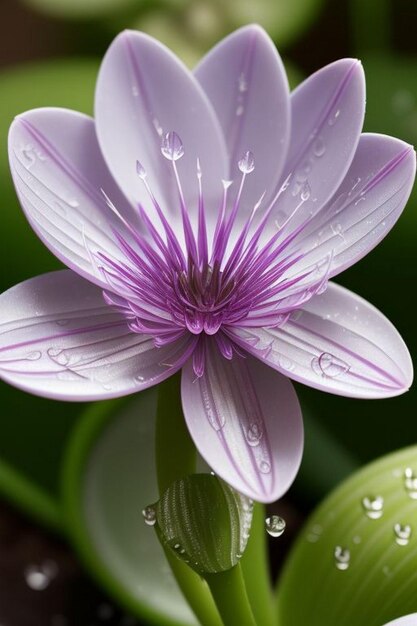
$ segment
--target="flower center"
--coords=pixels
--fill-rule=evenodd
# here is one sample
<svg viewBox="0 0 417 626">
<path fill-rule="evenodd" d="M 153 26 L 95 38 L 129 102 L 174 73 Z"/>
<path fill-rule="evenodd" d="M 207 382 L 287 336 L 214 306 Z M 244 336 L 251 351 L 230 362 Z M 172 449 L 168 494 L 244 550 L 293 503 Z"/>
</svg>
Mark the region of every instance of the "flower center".
<svg viewBox="0 0 417 626">
<path fill-rule="evenodd" d="M 232 181 L 223 180 L 223 193 L 213 222 L 213 206 L 206 215 L 202 186 L 202 173 L 199 160 L 196 169 L 198 192 L 198 203 L 192 219 L 186 200 L 176 163 L 184 154 L 184 146 L 176 132 L 168 132 L 162 139 L 161 154 L 170 162 L 179 200 L 180 230 L 172 226 L 149 185 L 145 168 L 138 160 L 135 168 L 153 206 L 154 216 L 140 204 L 137 208 L 142 227 L 138 230 L 120 214 L 109 198 L 105 196 L 108 205 L 122 223 L 123 229 L 114 231 L 122 252 L 123 261 L 99 252 L 100 270 L 111 289 L 104 294 L 106 301 L 124 314 L 132 331 L 152 335 L 156 346 L 166 345 L 190 333 L 196 343 L 193 368 L 198 376 L 204 369 L 205 336 L 213 336 L 223 356 L 230 359 L 237 350 L 234 340 L 236 328 L 265 327 L 273 328 L 284 324 L 291 312 L 323 288 L 327 280 L 329 263 L 310 266 L 303 272 L 296 271 L 296 265 L 303 257 L 292 244 L 296 235 L 305 227 L 311 217 L 294 230 L 289 225 L 301 206 L 308 200 L 309 194 L 300 192 L 296 206 L 281 225 L 272 230 L 267 241 L 261 244 L 261 238 L 273 208 L 280 196 L 288 188 L 289 176 L 256 221 L 257 211 L 264 199 L 265 191 L 236 229 L 236 222 L 246 179 L 255 169 L 254 155 L 248 150 L 238 162 L 241 178 L 233 198 L 228 198 Z"/>
</svg>

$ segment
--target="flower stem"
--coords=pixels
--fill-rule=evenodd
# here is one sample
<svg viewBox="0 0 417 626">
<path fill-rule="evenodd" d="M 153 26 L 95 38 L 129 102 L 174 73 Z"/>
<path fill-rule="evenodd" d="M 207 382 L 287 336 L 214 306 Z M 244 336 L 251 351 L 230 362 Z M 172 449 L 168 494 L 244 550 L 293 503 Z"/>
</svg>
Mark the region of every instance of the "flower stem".
<svg viewBox="0 0 417 626">
<path fill-rule="evenodd" d="M 177 374 L 159 385 L 156 426 L 156 460 L 157 476 L 160 495 L 176 480 L 187 475 L 195 473 L 196 457 L 195 447 L 187 430 L 182 411 L 180 395 L 180 375 Z M 163 547 L 168 561 L 179 586 L 189 605 L 194 612 L 202 626 L 223 626 L 206 582 L 172 553 L 170 549 Z"/>
<path fill-rule="evenodd" d="M 258 626 L 275 626 L 276 622 L 274 602 L 272 592 L 270 579 L 267 546 L 267 535 L 265 529 L 265 507 L 261 504 L 255 502 L 252 523 L 249 541 L 241 561 L 242 571 L 246 586 L 248 597 Z"/>
<path fill-rule="evenodd" d="M 350 19 L 352 28 L 353 48 L 359 55 L 365 54 L 368 52 L 374 52 L 387 51 L 390 47 L 390 14 L 391 4 L 390 0 L 351 0 L 350 5 Z"/>
<path fill-rule="evenodd" d="M 260 626 L 254 617 L 248 598 L 240 564 L 226 571 L 215 574 L 207 574 L 205 577 L 225 626 Z"/>
</svg>

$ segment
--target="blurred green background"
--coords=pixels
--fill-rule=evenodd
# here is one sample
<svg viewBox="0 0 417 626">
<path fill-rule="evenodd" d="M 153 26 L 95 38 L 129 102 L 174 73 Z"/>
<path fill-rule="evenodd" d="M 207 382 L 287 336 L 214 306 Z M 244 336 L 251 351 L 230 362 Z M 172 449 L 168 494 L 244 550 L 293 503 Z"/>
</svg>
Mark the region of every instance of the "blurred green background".
<svg viewBox="0 0 417 626">
<path fill-rule="evenodd" d="M 1 0 L 0 75 L 0 193 L 2 220 L 0 290 L 30 277 L 60 266 L 26 224 L 13 190 L 7 164 L 6 141 L 9 124 L 17 113 L 40 105 L 63 106 L 91 113 L 95 79 L 100 59 L 115 34 L 123 28 L 139 28 L 157 37 L 171 47 L 190 67 L 220 38 L 242 24 L 255 21 L 263 25 L 275 41 L 288 68 L 292 86 L 321 66 L 343 56 L 361 57 L 367 78 L 367 109 L 365 130 L 395 135 L 411 143 L 417 143 L 417 38 L 410 35 L 410 24 L 417 24 L 417 2 L 411 0 L 130 0 Z M 301 517 L 341 478 L 352 468 L 392 450 L 415 443 L 417 436 L 416 410 L 417 394 L 415 388 L 400 398 L 381 401 L 363 401 L 334 397 L 297 385 L 306 413 L 306 452 L 300 475 L 285 502 L 295 520 Z M 40 485 L 44 497 L 54 497 L 58 489 L 60 460 L 67 440 L 86 406 L 58 403 L 29 396 L 0 383 L 1 402 L 0 437 L 0 494 L 20 507 L 25 506 L 16 481 L 27 479 Z M 398 224 L 379 247 L 336 280 L 371 301 L 395 323 L 415 358 L 417 354 L 417 324 L 413 301 L 417 275 L 417 189 Z M 32 613 L 15 621 L 12 609 L 6 626 L 38 626 L 53 623 Z M 56 621 L 56 626 L 90 624 L 90 618 L 78 613 L 75 621 Z M 6 605 L 3 588 L 0 550 L 0 622 L 3 618 L 1 604 Z M 107 623 L 123 623 L 110 616 Z"/>
</svg>

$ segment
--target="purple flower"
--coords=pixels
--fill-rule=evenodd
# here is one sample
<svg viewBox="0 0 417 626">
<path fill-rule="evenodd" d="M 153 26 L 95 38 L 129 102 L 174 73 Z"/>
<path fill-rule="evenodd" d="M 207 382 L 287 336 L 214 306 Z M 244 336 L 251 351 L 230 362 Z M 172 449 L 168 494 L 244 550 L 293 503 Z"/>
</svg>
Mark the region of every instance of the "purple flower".
<svg viewBox="0 0 417 626">
<path fill-rule="evenodd" d="M 256 25 L 236 31 L 211 51 L 192 75 L 167 49 L 146 35 L 125 31 L 113 42 L 102 64 L 97 83 L 95 120 L 72 111 L 52 108 L 30 111 L 18 116 L 11 127 L 9 148 L 12 173 L 19 197 L 30 224 L 50 250 L 71 269 L 36 277 L 9 290 L 1 298 L 1 376 L 23 390 L 63 400 L 91 400 L 122 396 L 154 385 L 182 369 L 182 400 L 185 418 L 198 450 L 214 470 L 235 488 L 259 501 L 273 501 L 289 487 L 299 466 L 303 441 L 300 408 L 288 377 L 326 391 L 361 398 L 384 398 L 405 392 L 412 380 L 412 366 L 407 348 L 389 321 L 364 300 L 328 280 L 372 250 L 393 226 L 409 197 L 415 174 L 415 154 L 410 146 L 392 137 L 361 133 L 365 104 L 364 75 L 359 61 L 346 59 L 330 64 L 305 81 L 290 95 L 282 62 L 267 35 Z"/>
</svg>

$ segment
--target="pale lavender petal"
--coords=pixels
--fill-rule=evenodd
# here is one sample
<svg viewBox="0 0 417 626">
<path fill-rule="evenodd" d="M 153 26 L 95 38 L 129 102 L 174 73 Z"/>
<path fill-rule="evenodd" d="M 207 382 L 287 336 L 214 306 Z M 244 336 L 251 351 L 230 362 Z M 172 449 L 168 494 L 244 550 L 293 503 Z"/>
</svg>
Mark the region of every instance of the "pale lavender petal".
<svg viewBox="0 0 417 626">
<path fill-rule="evenodd" d="M 125 317 L 104 303 L 102 291 L 68 269 L 33 278 L 10 289 L 0 296 L 0 377 L 16 387 L 45 397 L 76 401 L 94 400 L 121 396 L 142 390 L 163 380 L 179 369 L 190 354 L 190 341 L 186 339 L 179 340 L 163 348 L 157 349 L 149 335 L 138 334 L 130 331 Z"/>
<path fill-rule="evenodd" d="M 291 215 L 289 226 L 290 231 L 312 214 L 316 213 L 332 196 L 340 185 L 350 165 L 358 143 L 363 122 L 365 106 L 365 84 L 362 66 L 356 59 L 344 59 L 326 66 L 304 81 L 291 95 L 291 109 L 292 115 L 290 145 L 284 172 L 284 181 L 289 177 L 289 184 L 279 198 L 273 213 L 275 224 L 270 225 L 281 227 Z"/>
<path fill-rule="evenodd" d="M 399 334 L 393 326 L 377 309 L 355 294 L 334 283 L 329 283 L 327 290 L 321 295 L 313 297 L 301 310 L 294 312 L 282 328 L 268 329 L 243 329 L 232 332 L 235 339 L 250 352 L 275 369 L 298 381 L 319 389 L 348 397 L 369 398 L 379 398 L 395 396 L 404 392 L 410 387 L 413 377 L 413 368 L 408 350 Z"/>
<path fill-rule="evenodd" d="M 261 194 L 266 190 L 265 205 L 277 185 L 284 165 L 290 132 L 290 107 L 288 82 L 282 62 L 272 41 L 260 26 L 250 25 L 236 31 L 223 40 L 200 62 L 194 73 L 211 100 L 222 127 L 230 160 L 230 178 L 234 179 L 239 178 L 238 161 L 246 151 L 250 150 L 255 155 L 255 171 L 247 181 L 242 202 L 250 210 Z"/>
<path fill-rule="evenodd" d="M 230 361 L 223 358 L 213 346 L 207 352 L 204 375 L 196 379 L 191 361 L 184 367 L 182 378 L 182 401 L 185 418 L 191 435 L 201 455 L 214 471 L 236 489 L 257 501 L 268 502 L 276 500 L 288 489 L 296 474 L 301 459 L 303 446 L 303 430 L 300 408 L 292 385 L 287 379 L 252 357 L 243 358 L 236 356 Z"/>
<path fill-rule="evenodd" d="M 301 260 L 292 270 L 302 272 L 331 253 L 332 257 L 329 275 L 334 276 L 362 258 L 381 241 L 397 221 L 410 195 L 414 181 L 416 166 L 416 158 L 413 148 L 402 141 L 389 136 L 374 134 L 363 134 L 361 138 L 352 164 L 342 184 L 333 198 L 319 213 L 312 222 L 308 231 L 302 232 L 294 242 L 293 247 L 305 254 Z"/>
<path fill-rule="evenodd" d="M 123 233 L 124 227 L 107 205 L 102 188 L 127 218 L 132 218 L 133 210 L 117 188 L 102 158 L 95 134 L 94 121 L 83 114 L 63 109 L 46 108 L 33 110 L 18 116 L 12 124 L 9 135 L 9 155 L 12 174 L 21 204 L 32 227 L 43 242 L 61 261 L 84 277 L 100 285 L 108 286 L 103 278 L 94 256 L 97 251 L 104 251 L 116 258 L 123 258 L 111 229 L 115 225 Z"/>
<path fill-rule="evenodd" d="M 384 626 L 417 626 L 417 613 L 416 613 L 405 616 L 404 616 L 389 622 Z"/>
<path fill-rule="evenodd" d="M 182 142 L 184 153 L 177 164 L 189 210 L 196 212 L 198 192 L 196 169 L 199 157 L 206 197 L 220 198 L 222 191 L 221 180 L 227 173 L 226 153 L 220 125 L 206 95 L 194 77 L 176 57 L 163 45 L 147 35 L 133 31 L 126 31 L 115 39 L 104 58 L 97 82 L 95 107 L 98 138 L 105 158 L 115 178 L 130 200 L 150 207 L 151 215 L 152 210 L 146 191 L 137 174 L 137 161 L 141 163 L 140 174 L 146 173 L 151 188 L 166 213 L 175 216 L 178 203 L 171 162 L 161 155 L 161 142 L 166 133 L 175 132 Z"/>
</svg>

